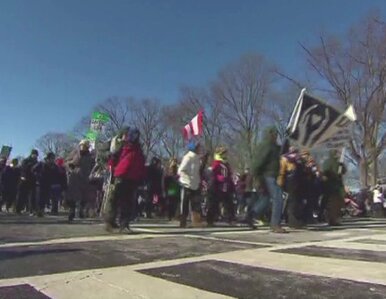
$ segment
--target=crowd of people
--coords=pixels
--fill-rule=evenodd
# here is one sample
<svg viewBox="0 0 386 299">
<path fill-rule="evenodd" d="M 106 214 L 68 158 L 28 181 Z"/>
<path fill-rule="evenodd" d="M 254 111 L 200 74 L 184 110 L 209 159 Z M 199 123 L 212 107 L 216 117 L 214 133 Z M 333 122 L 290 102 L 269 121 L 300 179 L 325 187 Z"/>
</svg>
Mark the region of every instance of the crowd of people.
<svg viewBox="0 0 386 299">
<path fill-rule="evenodd" d="M 63 159 L 49 152 L 40 162 L 38 150 L 34 150 L 20 165 L 18 160 L 13 158 L 8 165 L 6 159 L 0 160 L 0 207 L 10 213 L 27 213 L 32 216 L 43 217 L 46 212 L 57 216 L 60 208 L 68 209 L 68 221 L 74 221 L 75 217 L 102 217 L 107 231 L 113 232 L 117 228 L 121 233 L 130 231 L 129 223 L 139 218 L 163 217 L 172 220 L 178 220 L 181 228 L 192 227 L 213 226 L 220 221 L 232 225 L 240 221 L 255 230 L 257 221 L 269 221 L 272 232 L 279 233 L 288 232 L 281 226 L 284 221 L 292 228 L 298 229 L 315 222 L 327 222 L 331 225 L 339 225 L 346 194 L 343 182 L 345 167 L 339 160 L 338 151 L 331 151 L 328 158 L 320 168 L 308 151 L 298 149 L 286 143 L 281 147 L 277 142 L 277 129 L 273 127 L 267 129 L 253 161 L 240 174 L 233 170 L 228 161 L 228 152 L 227 147 L 219 146 L 212 155 L 206 152 L 198 140 L 192 139 L 187 146 L 187 151 L 180 162 L 176 157 L 166 162 L 154 156 L 147 165 L 141 146 L 139 129 L 125 128 L 109 143 L 106 156 L 91 149 L 89 140 L 82 140 L 72 153 Z M 380 198 L 383 191 L 378 189 L 373 204 L 377 211 L 381 210 L 379 203 L 385 200 Z"/>
</svg>

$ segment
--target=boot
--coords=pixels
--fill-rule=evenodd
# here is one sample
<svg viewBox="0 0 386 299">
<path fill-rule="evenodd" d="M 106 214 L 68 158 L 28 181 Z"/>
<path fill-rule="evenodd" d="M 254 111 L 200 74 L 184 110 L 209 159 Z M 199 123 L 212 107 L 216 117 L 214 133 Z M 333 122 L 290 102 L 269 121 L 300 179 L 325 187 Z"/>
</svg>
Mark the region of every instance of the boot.
<svg viewBox="0 0 386 299">
<path fill-rule="evenodd" d="M 203 226 L 203 224 L 201 220 L 201 216 L 200 213 L 196 212 L 192 212 L 191 214 L 192 222 L 192 227 L 197 228 L 202 228 Z"/>
</svg>

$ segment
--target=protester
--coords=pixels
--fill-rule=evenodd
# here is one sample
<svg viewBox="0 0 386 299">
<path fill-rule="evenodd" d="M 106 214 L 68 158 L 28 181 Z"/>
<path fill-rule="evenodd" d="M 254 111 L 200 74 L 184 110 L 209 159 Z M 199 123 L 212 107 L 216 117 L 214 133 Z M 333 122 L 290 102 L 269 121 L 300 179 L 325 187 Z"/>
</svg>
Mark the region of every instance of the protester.
<svg viewBox="0 0 386 299">
<path fill-rule="evenodd" d="M 304 173 L 303 180 L 301 183 L 302 187 L 301 190 L 302 192 L 301 196 L 304 201 L 303 219 L 304 223 L 309 224 L 313 224 L 315 220 L 314 218 L 314 214 L 317 214 L 318 211 L 319 199 L 321 195 L 321 173 L 318 166 L 308 150 L 304 150 L 301 152 L 301 156 L 304 167 Z"/>
<path fill-rule="evenodd" d="M 331 150 L 328 158 L 325 162 L 323 166 L 324 186 L 324 196 L 326 197 L 327 219 L 330 226 L 340 225 L 340 212 L 344 205 L 344 192 L 343 175 L 345 174 L 346 170 L 345 166 L 341 163 L 340 164 L 338 153 L 336 150 Z"/>
<path fill-rule="evenodd" d="M 18 196 L 16 206 L 16 212 L 19 214 L 25 209 L 32 215 L 37 212 L 36 199 L 36 177 L 32 170 L 38 162 L 38 158 L 39 154 L 37 150 L 35 149 L 31 151 L 30 156 L 23 160 L 21 167 L 21 178 L 18 190 Z"/>
<path fill-rule="evenodd" d="M 69 168 L 68 190 L 67 195 L 67 203 L 69 207 L 69 221 L 73 221 L 76 215 L 76 207 L 78 204 L 79 210 L 79 218 L 85 218 L 85 208 L 92 209 L 96 209 L 95 205 L 96 203 L 96 188 L 89 183 L 89 176 L 95 164 L 95 159 L 90 150 L 90 144 L 88 140 L 82 140 L 79 145 L 70 155 L 66 162 Z"/>
<path fill-rule="evenodd" d="M 379 218 L 383 218 L 384 216 L 384 201 L 385 201 L 383 193 L 383 188 L 378 185 L 376 185 L 373 191 L 373 208 L 372 206 L 373 213 L 373 217 Z"/>
<path fill-rule="evenodd" d="M 165 177 L 165 181 L 164 185 L 165 185 L 166 194 L 168 210 L 168 217 L 169 221 L 170 221 L 175 217 L 177 208 L 180 201 L 180 188 L 178 180 L 178 173 L 177 175 L 178 167 L 177 160 L 173 158 L 170 162 L 168 173 Z"/>
<path fill-rule="evenodd" d="M 49 203 L 50 198 L 52 200 L 51 207 L 51 213 L 57 216 L 58 212 L 58 198 L 54 195 L 53 190 L 54 186 L 60 185 L 60 174 L 59 169 L 55 162 L 55 154 L 51 152 L 45 157 L 44 161 L 40 162 L 34 166 L 33 171 L 37 179 L 37 183 L 39 187 L 39 193 L 37 205 L 37 217 L 44 217 L 45 208 Z"/>
<path fill-rule="evenodd" d="M 10 165 L 6 167 L 1 176 L 1 180 L 2 192 L 3 199 L 6 206 L 6 211 L 9 212 L 12 207 L 15 209 L 15 207 L 17 196 L 18 187 L 20 180 L 20 169 L 18 165 L 19 163 L 18 159 L 12 159 Z M 1 210 L 1 205 L 0 208 Z"/>
<path fill-rule="evenodd" d="M 280 163 L 280 147 L 277 143 L 278 134 L 275 127 L 268 127 L 264 133 L 264 140 L 259 144 L 256 157 L 255 156 L 254 173 L 257 181 L 259 193 L 259 200 L 249 207 L 249 216 L 248 214 L 249 225 L 253 228 L 254 226 L 252 221 L 257 216 L 262 216 L 271 201 L 272 203 L 271 228 L 272 232 L 277 233 L 286 233 L 287 231 L 281 227 L 283 200 L 282 192 L 280 188 L 277 184 L 277 178 L 279 173 Z"/>
<path fill-rule="evenodd" d="M 146 176 L 145 160 L 140 143 L 140 134 L 139 130 L 135 128 L 131 128 L 122 137 L 122 149 L 117 163 L 114 169 L 114 187 L 107 200 L 104 213 L 105 229 L 110 232 L 115 228 L 119 227 L 121 233 L 130 232 L 129 222 L 130 220 L 130 214 L 135 206 L 135 202 L 137 194 L 137 189 L 139 185 Z M 118 211 L 120 211 L 119 220 L 119 226 L 115 223 Z"/>
<path fill-rule="evenodd" d="M 161 160 L 157 157 L 153 157 L 150 164 L 147 169 L 147 178 L 148 196 L 146 208 L 146 213 L 150 219 L 155 205 L 158 209 L 158 216 L 163 216 L 166 210 L 165 199 L 164 201 L 163 182 L 163 172 Z"/>
<path fill-rule="evenodd" d="M 63 202 L 64 194 L 66 191 L 68 187 L 68 181 L 67 172 L 65 166 L 65 160 L 62 158 L 57 158 L 56 161 L 56 165 L 58 166 L 59 176 L 59 183 L 55 186 L 53 188 L 53 197 L 57 197 L 58 207 L 62 206 Z M 55 213 L 55 209 L 53 209 L 54 214 Z"/>
<path fill-rule="evenodd" d="M 218 147 L 215 151 L 214 159 L 211 167 L 212 169 L 212 174 L 211 195 L 209 198 L 208 207 L 207 218 L 207 222 L 209 226 L 213 226 L 214 223 L 219 212 L 219 205 L 221 202 L 225 209 L 226 217 L 227 221 L 231 224 L 235 219 L 235 210 L 233 202 L 233 198 L 234 186 L 232 176 L 232 172 L 229 164 L 227 161 L 227 149 L 224 147 Z"/>
<path fill-rule="evenodd" d="M 302 191 L 304 187 L 304 171 L 303 162 L 300 155 L 298 150 L 292 146 L 288 152 L 281 157 L 280 164 L 280 168 L 279 175 L 277 181 L 278 185 L 287 193 L 287 209 L 288 223 L 289 227 L 294 228 L 302 228 L 304 224 L 303 219 L 303 193 Z"/>
<path fill-rule="evenodd" d="M 201 168 L 200 164 L 200 156 L 199 156 L 201 147 L 199 143 L 193 140 L 191 140 L 188 145 L 188 151 L 183 158 L 180 166 L 178 170 L 179 180 L 182 187 L 181 194 L 181 204 L 180 227 L 185 228 L 187 225 L 187 219 L 189 212 L 189 203 L 191 207 L 191 216 L 193 227 L 201 226 L 201 208 L 200 185 L 201 178 L 200 173 Z"/>
<path fill-rule="evenodd" d="M 5 202 L 5 200 L 3 192 L 4 187 L 2 182 L 2 178 L 4 171 L 5 173 L 6 167 L 6 159 L 2 157 L 0 159 L 0 212 L 2 211 L 2 207 Z"/>
</svg>

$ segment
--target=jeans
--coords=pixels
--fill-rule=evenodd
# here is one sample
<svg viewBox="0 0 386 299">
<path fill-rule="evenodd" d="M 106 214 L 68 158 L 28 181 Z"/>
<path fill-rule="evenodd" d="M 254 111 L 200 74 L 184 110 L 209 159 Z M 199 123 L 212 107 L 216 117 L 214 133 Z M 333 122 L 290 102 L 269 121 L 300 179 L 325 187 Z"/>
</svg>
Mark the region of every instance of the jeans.
<svg viewBox="0 0 386 299">
<path fill-rule="evenodd" d="M 280 187 L 276 184 L 276 178 L 265 176 L 265 182 L 267 190 L 267 194 L 261 194 L 257 201 L 251 199 L 252 207 L 251 205 L 248 212 L 254 216 L 261 216 L 265 211 L 269 205 L 271 200 L 272 204 L 271 227 L 276 227 L 280 226 L 281 222 L 283 206 L 283 200 L 282 191 Z"/>
</svg>

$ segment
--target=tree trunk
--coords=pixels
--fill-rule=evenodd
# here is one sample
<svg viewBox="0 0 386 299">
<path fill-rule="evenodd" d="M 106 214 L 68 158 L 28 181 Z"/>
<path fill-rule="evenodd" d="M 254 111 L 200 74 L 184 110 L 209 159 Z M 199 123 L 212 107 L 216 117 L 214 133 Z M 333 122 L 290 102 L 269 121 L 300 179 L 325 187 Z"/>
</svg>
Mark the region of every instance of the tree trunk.
<svg viewBox="0 0 386 299">
<path fill-rule="evenodd" d="M 371 165 L 371 182 L 372 186 L 375 186 L 377 184 L 378 176 L 378 162 L 377 151 L 375 147 L 372 152 L 372 159 L 373 163 Z"/>
<path fill-rule="evenodd" d="M 368 166 L 367 159 L 363 157 L 362 157 L 360 161 L 360 176 L 361 186 L 363 187 L 367 187 L 368 183 Z"/>
</svg>

